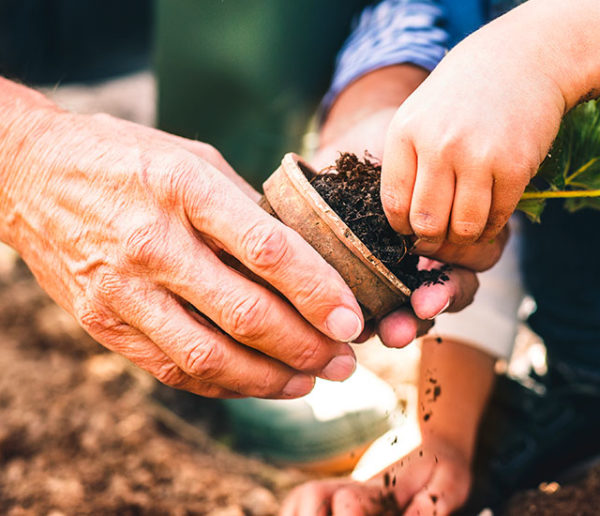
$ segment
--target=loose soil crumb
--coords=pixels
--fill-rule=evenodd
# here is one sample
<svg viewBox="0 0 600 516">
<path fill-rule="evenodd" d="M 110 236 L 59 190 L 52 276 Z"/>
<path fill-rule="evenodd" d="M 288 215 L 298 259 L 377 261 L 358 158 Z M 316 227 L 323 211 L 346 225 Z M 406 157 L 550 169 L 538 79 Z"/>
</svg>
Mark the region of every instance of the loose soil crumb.
<svg viewBox="0 0 600 516">
<path fill-rule="evenodd" d="M 72 319 L 46 296 L 20 261 L 9 271 L 0 266 L 0 445 L 0 514 L 9 516 L 122 514 L 126 515 L 223 515 L 266 516 L 276 514 L 282 499 L 292 487 L 311 477 L 292 470 L 275 467 L 230 451 L 214 439 L 207 430 L 215 425 L 215 409 L 210 405 L 197 405 L 198 418 L 194 432 L 175 427 L 164 410 L 157 410 L 155 399 L 168 400 L 173 391 L 156 395 L 165 388 L 117 355 L 106 351 L 83 332 Z M 574 485 L 562 486 L 554 492 L 534 490 L 517 495 L 511 501 L 506 515 L 595 515 L 600 504 L 600 466 Z M 402 514 L 391 491 L 376 499 L 381 509 L 377 514 Z M 394 475 L 386 481 L 392 488 L 401 484 Z"/>
<path fill-rule="evenodd" d="M 157 390 L 168 389 L 118 355 L 107 351 L 85 334 L 70 317 L 44 294 L 20 261 L 9 278 L 0 270 L 0 450 L 0 514 L 10 516 L 65 515 L 204 515 L 231 514 L 261 516 L 276 515 L 283 497 L 290 487 L 309 477 L 292 470 L 275 468 L 264 463 L 235 453 L 213 439 L 206 430 L 215 419 L 211 401 L 196 397 L 197 426 L 177 428 L 167 410 L 155 401 Z"/>
<path fill-rule="evenodd" d="M 378 498 L 370 500 L 376 505 L 376 514 L 379 516 L 396 516 L 403 513 L 402 508 L 398 504 L 393 492 L 389 492 L 385 494 L 381 493 Z"/>
<path fill-rule="evenodd" d="M 411 243 L 409 239 L 396 233 L 390 226 L 384 213 L 380 198 L 381 164 L 371 160 L 366 156 L 362 161 L 354 154 L 343 152 L 332 167 L 326 169 L 312 180 L 312 185 L 328 204 L 348 226 L 353 232 L 387 268 L 411 290 L 423 285 L 439 283 L 448 280 L 447 272 L 449 268 L 445 266 L 440 269 L 426 270 L 417 270 L 419 257 L 409 253 Z"/>
<path fill-rule="evenodd" d="M 587 473 L 584 478 L 572 485 L 561 486 L 557 489 L 543 489 L 544 485 L 536 490 L 531 490 L 520 493 L 512 497 L 504 514 L 508 516 L 551 516 L 562 515 L 595 516 L 599 514 L 600 500 L 600 466 L 596 466 Z"/>
</svg>

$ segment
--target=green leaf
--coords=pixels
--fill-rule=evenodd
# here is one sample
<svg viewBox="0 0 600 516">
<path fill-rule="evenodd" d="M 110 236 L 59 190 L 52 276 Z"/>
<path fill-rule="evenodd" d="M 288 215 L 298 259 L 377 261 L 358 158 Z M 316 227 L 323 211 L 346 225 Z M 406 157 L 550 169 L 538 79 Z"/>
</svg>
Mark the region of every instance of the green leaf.
<svg viewBox="0 0 600 516">
<path fill-rule="evenodd" d="M 592 190 L 600 190 L 600 98 L 581 104 L 573 109 L 564 117 L 557 135 L 547 156 L 540 166 L 536 175 L 526 190 L 529 198 L 533 192 L 541 198 L 530 198 L 523 200 L 518 204 L 517 209 L 525 212 L 530 219 L 539 222 L 545 205 L 544 194 L 554 192 L 553 197 L 569 197 L 565 202 L 565 206 L 570 212 L 585 208 L 600 209 L 600 197 L 597 192 L 588 192 Z M 580 193 L 586 197 L 578 197 Z"/>
<path fill-rule="evenodd" d="M 570 212 L 574 212 L 584 208 L 590 208 L 600 210 L 600 198 L 586 198 L 583 197 L 579 198 L 574 198 L 566 200 L 564 205 L 566 209 Z"/>
<path fill-rule="evenodd" d="M 537 223 L 541 222 L 541 215 L 545 207 L 545 199 L 526 199 L 519 202 L 516 209 L 521 211 L 525 213 L 528 218 L 532 221 Z"/>
</svg>

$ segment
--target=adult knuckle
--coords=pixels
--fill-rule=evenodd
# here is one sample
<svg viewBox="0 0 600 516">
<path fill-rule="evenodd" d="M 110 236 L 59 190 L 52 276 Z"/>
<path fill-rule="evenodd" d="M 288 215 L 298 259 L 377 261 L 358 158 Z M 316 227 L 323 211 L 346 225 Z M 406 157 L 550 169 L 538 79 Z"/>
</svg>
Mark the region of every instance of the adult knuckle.
<svg viewBox="0 0 600 516">
<path fill-rule="evenodd" d="M 160 203 L 169 210 L 176 210 L 191 206 L 195 208 L 210 205 L 211 197 L 211 182 L 214 178 L 214 170 L 207 161 L 187 150 L 179 150 L 168 156 L 163 167 L 166 172 L 160 174 L 158 189 L 160 193 Z"/>
<path fill-rule="evenodd" d="M 196 159 L 186 153 L 180 153 L 172 161 L 167 170 L 165 181 L 166 191 L 168 195 L 167 198 L 172 200 L 180 198 L 182 193 L 187 191 L 193 182 L 195 176 L 194 171 L 197 166 Z"/>
<path fill-rule="evenodd" d="M 90 277 L 83 293 L 74 303 L 74 313 L 79 318 L 88 319 L 92 320 L 92 314 L 96 312 L 101 313 L 110 313 L 108 308 L 114 299 L 122 295 L 124 291 L 127 287 L 125 279 L 117 271 L 103 267 L 98 270 Z"/>
<path fill-rule="evenodd" d="M 161 366 L 152 373 L 160 382 L 174 388 L 181 389 L 185 387 L 189 379 L 185 373 L 174 363 L 168 363 Z"/>
<path fill-rule="evenodd" d="M 303 282 L 297 287 L 295 298 L 295 302 L 300 305 L 307 307 L 314 311 L 319 308 L 327 308 L 331 310 L 331 304 L 332 294 L 335 295 L 335 291 L 330 281 L 324 281 L 322 277 L 312 277 L 309 281 Z M 327 302 L 328 306 L 324 306 L 324 301 Z"/>
<path fill-rule="evenodd" d="M 264 305 L 265 301 L 260 297 L 248 296 L 244 296 L 228 304 L 225 309 L 223 316 L 223 324 L 224 328 L 234 339 L 242 341 L 249 340 L 254 340 L 262 336 L 265 330 L 265 320 L 267 309 Z"/>
<path fill-rule="evenodd" d="M 164 251 L 163 247 L 166 240 L 167 233 L 164 221 L 159 217 L 153 217 L 135 226 L 128 231 L 125 240 L 125 255 L 129 263 L 145 266 L 153 267 L 162 262 L 164 258 Z"/>
<path fill-rule="evenodd" d="M 318 342 L 308 342 L 304 341 L 300 347 L 292 365 L 299 370 L 304 371 L 311 371 L 316 370 L 325 365 L 324 358 L 321 353 L 321 347 Z"/>
<path fill-rule="evenodd" d="M 246 389 L 247 393 L 255 397 L 268 398 L 278 397 L 283 387 L 282 383 L 283 377 L 276 373 L 275 368 L 265 368 L 261 375 L 255 379 L 254 384 Z"/>
<path fill-rule="evenodd" d="M 210 144 L 197 141 L 199 142 L 195 142 L 198 147 L 198 153 L 206 159 L 210 164 L 218 163 L 225 160 L 220 152 L 220 151 Z"/>
<path fill-rule="evenodd" d="M 289 245 L 287 236 L 284 228 L 274 224 L 261 222 L 253 225 L 246 233 L 242 241 L 242 249 L 245 249 L 248 264 L 259 269 L 269 269 L 278 270 L 286 264 L 289 250 Z"/>
<path fill-rule="evenodd" d="M 194 376 L 203 380 L 210 380 L 216 378 L 222 374 L 224 367 L 224 356 L 221 349 L 216 342 L 207 341 L 197 345 L 190 349 L 185 355 L 183 366 L 184 370 Z"/>
<path fill-rule="evenodd" d="M 106 308 L 99 302 L 92 300 L 81 304 L 75 308 L 75 317 L 82 328 L 92 336 L 101 337 L 109 333 L 118 332 L 120 328 L 124 325 L 123 321 Z"/>
</svg>

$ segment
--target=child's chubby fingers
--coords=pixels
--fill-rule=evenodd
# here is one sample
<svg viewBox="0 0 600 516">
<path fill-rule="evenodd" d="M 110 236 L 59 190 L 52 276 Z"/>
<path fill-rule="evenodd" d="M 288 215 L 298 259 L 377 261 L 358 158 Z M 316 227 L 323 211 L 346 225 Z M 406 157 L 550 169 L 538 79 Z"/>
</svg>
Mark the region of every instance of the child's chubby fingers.
<svg viewBox="0 0 600 516">
<path fill-rule="evenodd" d="M 479 167 L 463 169 L 457 176 L 455 191 L 447 238 L 449 242 L 460 245 L 470 244 L 476 242 L 483 232 L 488 222 L 492 200 L 493 178 L 490 174 L 486 173 L 483 165 Z"/>
<path fill-rule="evenodd" d="M 478 272 L 482 272 L 492 267 L 500 258 L 509 236 L 509 229 L 505 225 L 493 238 L 489 239 L 480 238 L 475 244 L 465 245 L 457 245 L 446 241 L 433 253 L 425 255 L 436 259 L 438 261 L 463 267 Z M 417 254 L 425 254 L 419 249 L 417 249 Z"/>
<path fill-rule="evenodd" d="M 428 515 L 445 516 L 460 508 L 465 502 L 468 496 L 470 487 L 470 474 L 468 466 L 462 463 L 442 462 L 435 469 L 429 482 L 413 497 L 404 514 L 410 516 L 423 516 Z"/>
<path fill-rule="evenodd" d="M 345 479 L 328 479 L 324 480 L 317 480 L 306 483 L 295 488 L 291 492 L 285 499 L 278 516 L 327 516 L 331 514 L 331 505 L 332 499 L 336 491 L 341 488 L 352 483 L 352 481 Z"/>
<path fill-rule="evenodd" d="M 386 138 L 382 163 L 381 190 L 381 199 L 384 212 L 392 228 L 400 234 L 407 235 L 413 234 L 409 217 L 413 191 L 417 170 L 417 155 L 409 135 L 403 131 L 403 125 L 396 122 L 401 111 L 401 108 L 393 120 Z"/>
<path fill-rule="evenodd" d="M 503 174 L 497 173 L 494 177 L 491 206 L 487 224 L 478 242 L 484 243 L 492 241 L 502 232 L 516 208 L 522 194 L 529 180 L 529 173 L 521 176 L 508 176 Z"/>
<path fill-rule="evenodd" d="M 383 499 L 384 495 L 380 487 L 372 485 L 355 483 L 344 486 L 336 490 L 332 498 L 331 505 L 331 516 L 372 516 L 382 514 Z"/>
<path fill-rule="evenodd" d="M 447 279 L 439 283 L 427 285 L 423 285 L 414 291 L 411 297 L 411 305 L 415 314 L 419 319 L 426 320 L 431 320 L 445 311 L 452 312 L 460 311 L 471 303 L 478 288 L 479 284 L 476 274 L 472 271 L 468 269 L 460 267 L 453 267 L 446 272 Z"/>
<path fill-rule="evenodd" d="M 479 284 L 476 274 L 470 270 L 459 267 L 454 267 L 445 272 L 447 279 L 439 283 L 421 286 L 413 292 L 410 300 L 411 306 L 398 309 L 380 320 L 377 325 L 377 333 L 386 347 L 399 348 L 404 347 L 410 343 L 416 338 L 427 333 L 434 324 L 435 317 L 446 311 L 453 312 L 460 311 L 471 303 L 478 288 Z M 420 268 L 438 268 L 443 265 L 439 262 L 422 257 L 420 264 Z"/>
<path fill-rule="evenodd" d="M 446 239 L 455 191 L 455 177 L 453 169 L 436 157 L 432 158 L 425 153 L 419 153 L 418 158 L 418 168 L 414 186 L 410 209 L 409 221 L 412 230 L 421 243 L 421 249 L 424 244 L 440 244 Z"/>
<path fill-rule="evenodd" d="M 309 482 L 294 489 L 285 500 L 278 516 L 373 516 L 382 514 L 387 498 L 391 497 L 393 505 L 398 506 L 394 493 L 382 487 L 380 481 L 370 481 L 366 483 L 357 482 L 349 479 L 329 479 Z"/>
</svg>

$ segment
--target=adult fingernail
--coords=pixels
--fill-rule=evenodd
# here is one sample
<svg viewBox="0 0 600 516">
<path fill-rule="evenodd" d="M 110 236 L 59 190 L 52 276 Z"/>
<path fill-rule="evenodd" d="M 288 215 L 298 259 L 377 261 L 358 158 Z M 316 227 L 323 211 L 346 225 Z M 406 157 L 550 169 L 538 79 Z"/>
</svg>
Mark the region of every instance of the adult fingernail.
<svg viewBox="0 0 600 516">
<path fill-rule="evenodd" d="M 448 300 L 444 306 L 434 315 L 428 318 L 428 320 L 432 320 L 436 317 L 440 315 L 445 312 L 450 305 L 451 301 L 449 298 Z"/>
<path fill-rule="evenodd" d="M 333 381 L 341 381 L 347 379 L 354 371 L 356 367 L 356 359 L 351 355 L 342 355 L 334 358 L 329 362 L 321 372 L 321 377 Z"/>
<path fill-rule="evenodd" d="M 282 391 L 283 396 L 287 398 L 296 398 L 308 394 L 312 389 L 314 385 L 314 379 L 312 376 L 304 374 L 297 374 L 291 378 L 285 386 Z"/>
<path fill-rule="evenodd" d="M 362 323 L 358 315 L 350 309 L 343 307 L 337 307 L 328 316 L 325 323 L 327 328 L 334 338 L 340 341 L 349 342 L 357 338 L 362 331 Z"/>
</svg>

